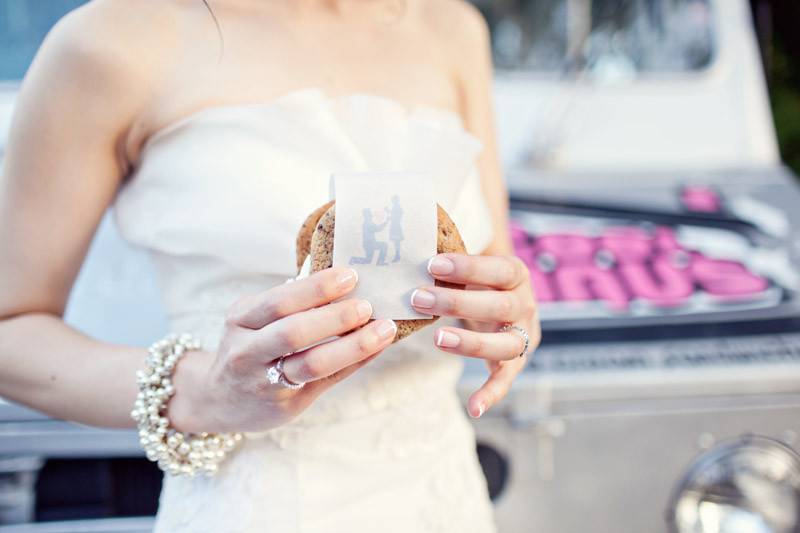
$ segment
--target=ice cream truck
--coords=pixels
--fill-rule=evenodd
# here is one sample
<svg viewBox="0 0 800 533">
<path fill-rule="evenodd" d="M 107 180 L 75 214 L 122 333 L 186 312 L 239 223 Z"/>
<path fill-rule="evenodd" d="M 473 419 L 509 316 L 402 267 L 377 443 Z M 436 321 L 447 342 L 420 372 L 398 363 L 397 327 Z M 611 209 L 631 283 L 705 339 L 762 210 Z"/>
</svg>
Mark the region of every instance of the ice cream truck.
<svg viewBox="0 0 800 533">
<path fill-rule="evenodd" d="M 510 194 L 512 237 L 516 252 L 529 267 L 543 325 L 543 342 L 505 400 L 474 423 L 479 452 L 501 532 L 615 533 L 652 531 L 786 533 L 800 531 L 800 299 L 800 190 L 794 176 L 781 164 L 749 4 L 744 0 L 476 0 L 491 26 L 495 67 L 495 107 L 502 162 Z M 8 402 L 0 403 L 0 525 L 0 531 L 147 531 L 160 484 L 160 472 L 144 459 L 133 432 L 95 429 L 55 420 Z M 144 346 L 166 332 L 158 292 L 147 257 L 120 239 L 109 216 L 105 216 L 76 285 L 64 320 L 99 339 Z M 43 16 L 43 3 L 11 0 L 0 22 L 9 27 L 42 17 L 41 29 L 81 1 L 47 3 L 62 10 Z M 486 378 L 483 364 L 468 359 L 458 390 L 464 399 Z M 0 102 L 0 126 L 10 116 L 17 84 L 6 82 Z M 24 71 L 14 58 L 1 56 L 7 80 Z M 74 476 L 82 476 L 83 494 L 63 490 Z"/>
<path fill-rule="evenodd" d="M 796 178 L 781 165 L 750 8 L 746 1 L 711 0 L 615 2 L 566 0 L 523 3 L 487 2 L 480 5 L 494 25 L 498 130 L 511 198 L 513 238 L 516 252 L 529 266 L 543 321 L 543 342 L 502 408 L 475 422 L 501 531 L 614 532 L 670 531 L 693 532 L 788 532 L 800 529 L 797 441 L 800 422 L 800 310 L 798 296 L 800 237 L 800 198 Z M 480 381 L 483 369 L 477 364 L 463 375 L 464 396 Z"/>
</svg>

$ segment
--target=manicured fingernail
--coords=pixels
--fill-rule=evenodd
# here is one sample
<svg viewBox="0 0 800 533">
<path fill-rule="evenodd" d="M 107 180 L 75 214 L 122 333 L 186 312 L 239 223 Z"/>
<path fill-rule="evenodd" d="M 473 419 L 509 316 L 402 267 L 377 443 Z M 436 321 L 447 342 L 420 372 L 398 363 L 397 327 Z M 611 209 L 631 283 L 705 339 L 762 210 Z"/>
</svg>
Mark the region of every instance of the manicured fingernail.
<svg viewBox="0 0 800 533">
<path fill-rule="evenodd" d="M 423 308 L 432 308 L 435 303 L 435 298 L 434 294 L 430 292 L 423 289 L 415 289 L 411 296 L 411 302 L 413 306 Z"/>
<path fill-rule="evenodd" d="M 457 347 L 460 342 L 460 337 L 456 334 L 452 332 L 444 330 L 439 330 L 436 340 L 436 345 L 443 347 L 452 348 Z"/>
<path fill-rule="evenodd" d="M 385 340 L 394 337 L 397 331 L 397 325 L 393 320 L 389 319 L 383 319 L 378 321 L 376 326 L 376 330 L 380 338 Z"/>
<path fill-rule="evenodd" d="M 435 256 L 429 260 L 427 267 L 428 272 L 433 275 L 446 275 L 451 274 L 455 270 L 455 266 L 453 262 L 445 257 Z"/>
<path fill-rule="evenodd" d="M 357 303 L 356 308 L 359 318 L 362 320 L 369 318 L 372 314 L 373 310 L 372 306 L 370 302 L 366 300 L 362 300 Z"/>
<path fill-rule="evenodd" d="M 478 413 L 475 417 L 474 415 L 473 418 L 480 418 L 484 412 L 485 410 L 484 404 L 483 403 L 479 403 L 478 408 Z"/>
<path fill-rule="evenodd" d="M 346 271 L 338 275 L 336 279 L 338 286 L 345 287 L 355 285 L 358 278 L 357 272 L 353 268 L 348 268 Z"/>
</svg>

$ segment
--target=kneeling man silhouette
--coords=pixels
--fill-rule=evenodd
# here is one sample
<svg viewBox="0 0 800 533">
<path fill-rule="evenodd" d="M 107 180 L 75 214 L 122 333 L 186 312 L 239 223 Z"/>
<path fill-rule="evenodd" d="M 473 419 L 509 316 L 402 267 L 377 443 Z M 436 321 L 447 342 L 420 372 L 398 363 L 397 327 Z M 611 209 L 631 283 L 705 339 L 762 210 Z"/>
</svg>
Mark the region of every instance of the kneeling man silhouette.
<svg viewBox="0 0 800 533">
<path fill-rule="evenodd" d="M 376 233 L 384 228 L 390 220 L 388 219 L 379 224 L 374 223 L 372 217 L 372 212 L 368 207 L 362 210 L 363 215 L 362 236 L 363 246 L 365 253 L 365 257 L 354 256 L 350 258 L 349 264 L 371 264 L 376 250 L 379 253 L 377 265 L 385 265 L 389 264 L 385 260 L 387 252 L 387 243 L 376 239 Z"/>
</svg>

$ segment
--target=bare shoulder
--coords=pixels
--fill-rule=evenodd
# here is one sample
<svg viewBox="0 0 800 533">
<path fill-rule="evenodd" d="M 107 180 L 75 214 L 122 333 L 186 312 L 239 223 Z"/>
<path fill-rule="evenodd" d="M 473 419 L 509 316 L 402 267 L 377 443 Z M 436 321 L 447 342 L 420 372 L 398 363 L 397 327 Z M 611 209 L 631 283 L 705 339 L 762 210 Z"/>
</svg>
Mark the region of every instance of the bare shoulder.
<svg viewBox="0 0 800 533">
<path fill-rule="evenodd" d="M 130 156 L 128 147 L 142 117 L 149 108 L 161 81 L 169 76 L 183 59 L 184 48 L 205 37 L 204 32 L 214 37 L 212 21 L 201 0 L 92 0 L 62 16 L 47 33 L 22 81 L 15 109 L 16 120 L 28 127 L 53 127 L 52 121 L 75 120 L 71 113 L 83 113 L 80 125 L 116 140 L 122 167 L 126 167 Z"/>
<path fill-rule="evenodd" d="M 428 23 L 443 39 L 447 41 L 452 49 L 461 51 L 462 56 L 464 51 L 464 45 L 468 49 L 485 48 L 489 42 L 489 28 L 485 18 L 478 8 L 468 0 L 426 0 L 424 11 L 425 17 Z"/>
<path fill-rule="evenodd" d="M 77 69 L 75 73 L 111 74 L 124 78 L 143 75 L 157 61 L 170 55 L 170 42 L 174 40 L 175 31 L 180 19 L 179 13 L 187 2 L 178 0 L 93 0 L 71 11 L 58 20 L 48 33 L 37 55 L 58 61 L 62 66 Z"/>
<path fill-rule="evenodd" d="M 491 85 L 493 73 L 490 29 L 484 16 L 476 6 L 466 0 L 425 0 L 425 17 L 431 34 L 437 41 L 437 49 L 442 51 L 441 55 L 456 84 L 463 116 L 467 125 L 475 122 L 474 115 L 485 112 L 484 102 Z"/>
<path fill-rule="evenodd" d="M 485 18 L 478 8 L 466 0 L 426 0 L 426 17 L 431 33 L 437 41 L 447 67 L 453 74 L 463 94 L 482 92 L 492 79 L 491 37 L 489 27 Z"/>
</svg>

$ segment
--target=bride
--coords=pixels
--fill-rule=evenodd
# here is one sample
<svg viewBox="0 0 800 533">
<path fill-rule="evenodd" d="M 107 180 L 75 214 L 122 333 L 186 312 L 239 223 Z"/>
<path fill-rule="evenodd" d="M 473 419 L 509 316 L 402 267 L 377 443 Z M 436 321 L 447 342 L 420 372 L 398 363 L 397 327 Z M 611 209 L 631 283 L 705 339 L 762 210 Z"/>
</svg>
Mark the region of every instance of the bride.
<svg viewBox="0 0 800 533">
<path fill-rule="evenodd" d="M 0 395 L 55 416 L 97 426 L 137 427 L 150 456 L 166 471 L 156 523 L 156 531 L 373 532 L 489 532 L 495 529 L 487 489 L 475 451 L 475 436 L 466 414 L 479 417 L 504 397 L 540 336 L 528 271 L 513 254 L 507 230 L 507 199 L 497 155 L 491 98 L 491 65 L 488 29 L 479 12 L 464 0 L 94 0 L 64 16 L 48 34 L 23 81 L 11 125 L 0 190 Z M 413 307 L 443 317 L 434 325 L 392 344 L 397 325 L 390 319 L 372 320 L 369 301 L 345 297 L 358 282 L 354 270 L 338 266 L 286 283 L 296 273 L 294 239 L 305 217 L 327 200 L 328 177 L 333 169 L 402 170 L 412 164 L 430 169 L 444 195 L 442 202 L 463 235 L 468 254 L 438 254 L 428 264 L 435 279 L 466 284 L 466 291 L 428 285 L 413 292 Z M 122 236 L 149 251 L 157 269 L 171 331 L 189 333 L 183 357 L 174 336 L 153 345 L 167 351 L 161 360 L 141 348 L 99 342 L 61 321 L 69 293 L 104 210 L 110 207 Z M 470 396 L 465 412 L 454 389 L 464 364 L 461 356 L 483 358 L 490 372 L 485 383 Z M 181 439 L 198 444 L 192 460 L 216 474 L 194 476 L 174 462 Z M 151 374 L 136 374 L 155 360 L 164 374 L 157 392 L 137 395 Z M 156 400 L 164 402 L 151 421 L 147 410 Z M 223 433 L 224 445 L 207 440 Z"/>
</svg>

